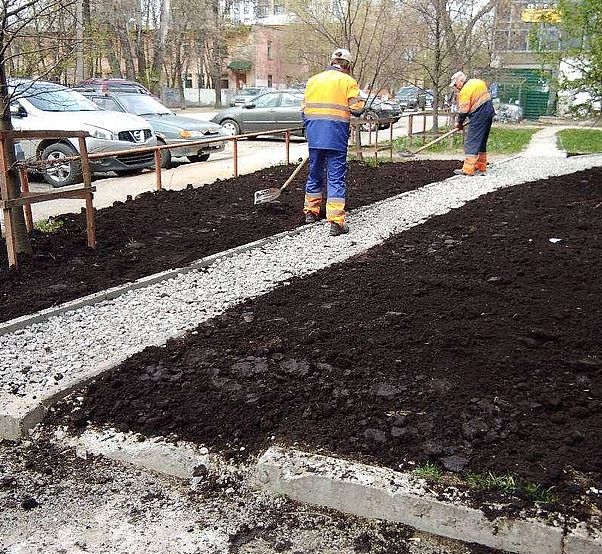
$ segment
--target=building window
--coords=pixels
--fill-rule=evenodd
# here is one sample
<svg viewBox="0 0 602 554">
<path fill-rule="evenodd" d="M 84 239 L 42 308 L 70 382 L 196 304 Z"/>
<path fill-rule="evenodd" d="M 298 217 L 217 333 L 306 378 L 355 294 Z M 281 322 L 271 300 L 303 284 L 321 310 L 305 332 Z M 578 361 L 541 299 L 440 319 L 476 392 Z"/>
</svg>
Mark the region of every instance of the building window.
<svg viewBox="0 0 602 554">
<path fill-rule="evenodd" d="M 282 0 L 275 0 L 274 3 L 273 11 L 274 15 L 284 14 L 285 12 L 284 8 L 284 4 Z"/>
<path fill-rule="evenodd" d="M 192 75 L 188 74 L 187 74 L 185 78 L 184 84 L 184 88 L 192 88 L 193 86 L 193 82 Z"/>
<path fill-rule="evenodd" d="M 269 1 L 267 0 L 258 0 L 256 6 L 256 11 L 257 17 L 267 17 L 269 14 Z"/>
<path fill-rule="evenodd" d="M 267 44 L 267 58 L 268 60 L 272 60 L 273 59 L 272 42 L 273 41 L 268 41 Z"/>
<path fill-rule="evenodd" d="M 268 74 L 267 78 L 268 84 L 267 86 L 271 88 L 273 85 L 273 78 L 272 74 Z"/>
</svg>

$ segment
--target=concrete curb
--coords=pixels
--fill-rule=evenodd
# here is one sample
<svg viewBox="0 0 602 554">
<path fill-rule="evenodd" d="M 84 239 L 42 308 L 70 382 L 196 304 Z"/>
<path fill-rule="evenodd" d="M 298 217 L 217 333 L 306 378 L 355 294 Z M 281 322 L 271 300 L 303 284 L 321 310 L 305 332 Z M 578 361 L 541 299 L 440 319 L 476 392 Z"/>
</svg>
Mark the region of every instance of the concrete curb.
<svg viewBox="0 0 602 554">
<path fill-rule="evenodd" d="M 206 268 L 216 262 L 265 245 L 285 237 L 293 236 L 302 232 L 308 227 L 304 225 L 295 229 L 287 231 L 208 256 L 195 261 L 184 267 L 168 270 L 141 278 L 137 280 L 73 300 L 54 307 L 42 310 L 33 314 L 23 316 L 0 323 L 0 335 L 7 334 L 47 320 L 54 316 L 70 311 L 100 303 L 104 301 L 114 299 L 128 292 L 149 286 L 175 277 L 179 275 Z"/>
<path fill-rule="evenodd" d="M 45 309 L 33 314 L 26 315 L 0 323 L 0 336 L 22 329 L 34 324 L 39 323 L 66 312 L 114 299 L 128 292 L 149 286 L 175 277 L 180 274 L 184 274 L 206 268 L 221 259 L 226 259 L 253 249 L 261 247 L 286 237 L 294 236 L 305 231 L 310 225 L 303 225 L 294 229 L 286 231 L 220 252 L 216 253 L 195 261 L 183 267 L 171 269 L 141 278 L 135 281 L 120 285 L 70 301 L 54 307 Z M 351 213 L 359 213 L 372 208 L 395 200 L 415 191 L 407 191 L 399 194 L 356 209 Z M 506 163 L 523 155 L 519 154 L 496 162 L 491 166 Z M 427 187 L 436 185 L 441 182 L 437 182 L 424 185 Z M 462 176 L 453 176 L 448 179 L 453 179 Z"/>
<path fill-rule="evenodd" d="M 481 510 L 439 500 L 425 489 L 421 480 L 395 471 L 308 453 L 274 447 L 267 450 L 257 462 L 258 478 L 263 488 L 299 501 L 331 508 L 359 516 L 403 523 L 422 531 L 458 540 L 477 543 L 485 546 L 523 554 L 591 554 L 601 552 L 602 543 L 599 532 L 591 532 L 582 525 L 565 536 L 564 525 L 555 526 L 540 520 L 500 518 L 489 520 Z"/>
<path fill-rule="evenodd" d="M 563 520 L 556 525 L 536 519 L 513 519 L 505 517 L 489 520 L 482 511 L 456 503 L 439 500 L 427 487 L 424 481 L 411 475 L 386 469 L 272 446 L 257 460 L 256 473 L 250 472 L 249 477 L 265 490 L 287 496 L 298 501 L 331 508 L 362 517 L 380 519 L 402 523 L 424 532 L 521 554 L 599 554 L 602 550 L 602 532 L 580 523 L 566 533 Z M 219 454 L 210 454 L 206 448 L 187 442 L 170 443 L 161 438 L 139 439 L 139 435 L 119 432 L 113 429 L 89 429 L 79 436 L 73 436 L 62 430 L 55 431 L 55 441 L 76 448 L 77 456 L 102 455 L 106 458 L 182 479 L 204 480 L 203 473 L 195 477 L 198 468 L 203 467 L 211 473 L 218 474 L 242 469 L 226 462 Z"/>
<path fill-rule="evenodd" d="M 145 438 L 140 441 L 140 435 L 120 432 L 114 429 L 88 429 L 78 436 L 71 435 L 61 429 L 55 432 L 55 440 L 62 445 L 67 445 L 75 448 L 78 456 L 84 459 L 87 455 L 102 456 L 112 460 L 133 465 L 137 467 L 182 479 L 203 479 L 202 475 L 195 478 L 196 471 L 203 465 L 210 473 L 221 473 L 234 468 L 219 455 L 209 453 L 208 449 L 189 442 L 180 441 L 176 443 L 168 442 L 161 438 Z"/>
<path fill-rule="evenodd" d="M 0 410 L 0 439 L 17 440 L 28 432 L 32 428 L 43 420 L 51 407 L 73 392 L 82 388 L 99 375 L 111 369 L 135 353 L 134 351 L 128 351 L 121 356 L 95 368 L 65 383 L 61 383 L 61 388 L 49 393 L 40 396 L 26 397 L 1 397 L 2 403 Z"/>
</svg>

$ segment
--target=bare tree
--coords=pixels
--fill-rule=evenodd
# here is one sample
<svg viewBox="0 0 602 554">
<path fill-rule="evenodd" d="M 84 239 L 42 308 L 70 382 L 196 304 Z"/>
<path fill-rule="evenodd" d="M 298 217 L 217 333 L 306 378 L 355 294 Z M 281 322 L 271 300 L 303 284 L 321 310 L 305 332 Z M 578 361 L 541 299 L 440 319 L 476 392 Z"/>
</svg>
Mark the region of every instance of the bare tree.
<svg viewBox="0 0 602 554">
<path fill-rule="evenodd" d="M 291 29 L 295 35 L 294 39 L 290 40 L 288 48 L 296 53 L 299 59 L 304 60 L 313 72 L 324 66 L 324 62 L 335 48 L 342 47 L 349 49 L 355 55 L 354 76 L 361 85 L 371 85 L 377 89 L 390 87 L 391 67 L 399 51 L 407 42 L 406 36 L 407 28 L 401 18 L 398 2 L 394 0 L 344 0 L 307 2 L 300 0 L 293 0 L 289 7 L 298 20 Z M 299 36 L 303 36 L 303 40 L 299 40 Z"/>
<path fill-rule="evenodd" d="M 73 59 L 77 37 L 65 33 L 64 22 L 75 17 L 75 0 L 1 0 L 0 8 L 0 131 L 13 131 L 10 109 L 10 102 L 16 98 L 14 91 L 9 87 L 8 76 L 9 69 L 15 67 L 15 62 L 18 58 L 36 56 L 44 60 L 46 64 L 43 72 L 37 74 L 41 77 L 51 75 L 65 60 L 65 55 Z M 7 165 L 6 184 L 9 199 L 18 198 L 21 194 L 18 176 L 15 165 L 14 144 L 12 139 L 8 138 L 4 142 Z M 31 253 L 31 247 L 26 228 L 23 207 L 10 209 L 11 225 L 15 233 L 17 253 Z M 45 32 L 40 37 L 39 28 L 45 21 Z M 55 54 L 58 49 L 60 57 Z"/>
</svg>

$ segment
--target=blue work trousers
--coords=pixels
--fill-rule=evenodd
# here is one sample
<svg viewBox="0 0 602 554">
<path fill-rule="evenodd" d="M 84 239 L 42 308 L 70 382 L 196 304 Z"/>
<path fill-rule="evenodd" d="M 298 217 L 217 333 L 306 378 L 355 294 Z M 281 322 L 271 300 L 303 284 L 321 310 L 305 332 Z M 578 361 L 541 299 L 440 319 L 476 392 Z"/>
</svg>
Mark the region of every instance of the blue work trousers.
<svg viewBox="0 0 602 554">
<path fill-rule="evenodd" d="M 306 194 L 315 195 L 322 193 L 323 184 L 326 179 L 327 185 L 327 198 L 330 200 L 344 200 L 346 196 L 347 151 L 309 148 L 309 172 L 306 187 Z"/>
<path fill-rule="evenodd" d="M 495 112 L 490 101 L 482 105 L 474 112 L 469 115 L 470 123 L 467 128 L 464 146 L 465 156 L 476 156 L 480 153 L 487 153 L 487 143 Z"/>
</svg>

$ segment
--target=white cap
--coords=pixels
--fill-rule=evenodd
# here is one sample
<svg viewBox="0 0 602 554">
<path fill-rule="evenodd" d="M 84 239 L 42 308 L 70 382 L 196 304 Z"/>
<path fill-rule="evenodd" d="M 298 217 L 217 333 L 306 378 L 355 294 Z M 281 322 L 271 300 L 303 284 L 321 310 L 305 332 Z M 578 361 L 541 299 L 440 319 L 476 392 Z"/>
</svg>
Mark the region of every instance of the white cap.
<svg viewBox="0 0 602 554">
<path fill-rule="evenodd" d="M 352 62 L 352 58 L 351 54 L 348 50 L 343 48 L 338 48 L 340 49 L 335 50 L 331 57 L 331 60 L 340 59 L 344 60 L 351 64 Z"/>
<path fill-rule="evenodd" d="M 456 82 L 460 80 L 462 81 L 466 81 L 466 76 L 462 71 L 458 71 L 452 75 L 450 85 L 448 86 L 453 87 L 456 83 Z"/>
</svg>

